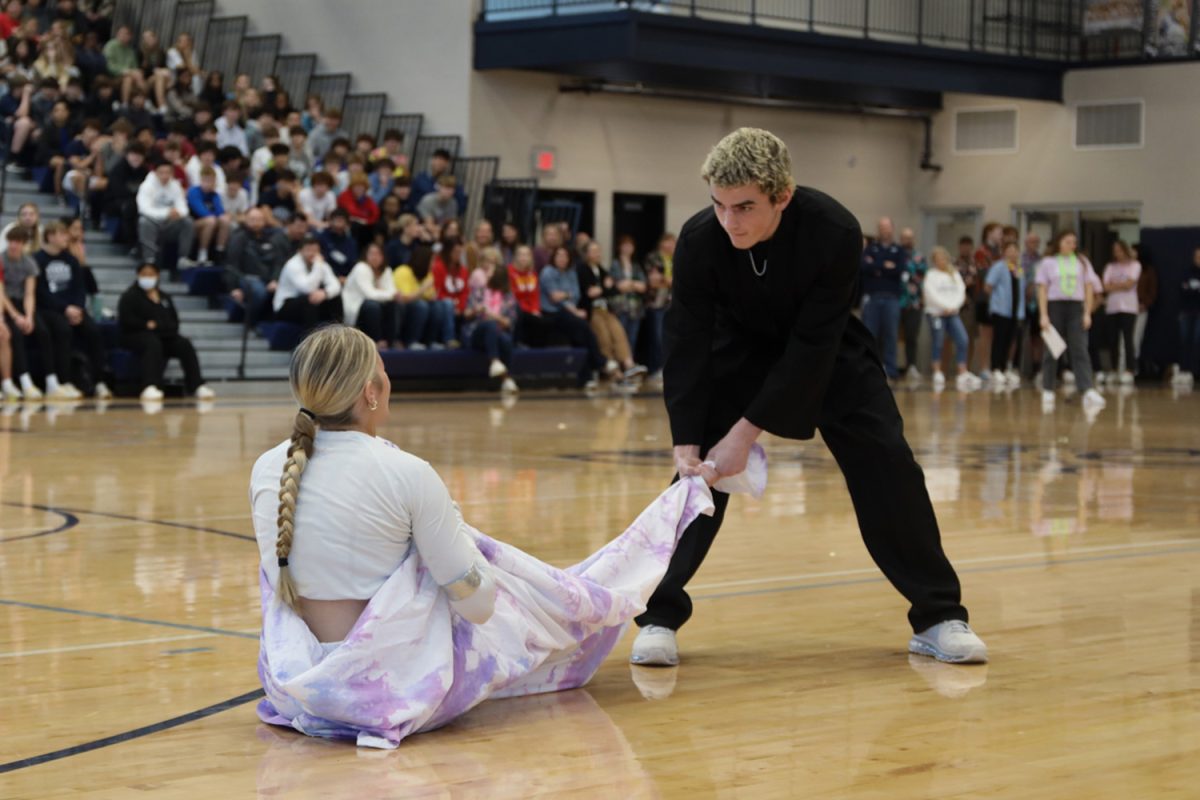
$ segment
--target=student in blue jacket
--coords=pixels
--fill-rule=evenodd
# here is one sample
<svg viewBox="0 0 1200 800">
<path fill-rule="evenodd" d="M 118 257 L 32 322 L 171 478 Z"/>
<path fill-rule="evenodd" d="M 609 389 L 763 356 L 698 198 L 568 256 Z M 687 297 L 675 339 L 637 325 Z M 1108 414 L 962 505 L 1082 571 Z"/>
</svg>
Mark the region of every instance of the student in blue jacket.
<svg viewBox="0 0 1200 800">
<path fill-rule="evenodd" d="M 209 248 L 215 242 L 215 251 L 225 253 L 231 230 L 231 217 L 225 210 L 222 198 L 216 187 L 216 170 L 210 166 L 205 166 L 200 169 L 200 184 L 189 188 L 187 192 L 187 201 L 190 212 L 195 221 L 195 228 L 199 247 L 197 260 L 202 263 L 210 261 Z"/>
<path fill-rule="evenodd" d="M 993 389 L 1019 386 L 1020 381 L 1019 374 L 1013 367 L 1010 358 L 1010 352 L 1018 329 L 1025 319 L 1026 305 L 1024 301 L 1026 286 L 1025 272 L 1022 267 L 1020 249 L 1014 241 L 1005 246 L 1002 259 L 992 264 L 985 278 L 985 290 L 989 296 L 989 312 L 993 327 L 993 336 L 991 348 L 991 382 Z"/>
</svg>

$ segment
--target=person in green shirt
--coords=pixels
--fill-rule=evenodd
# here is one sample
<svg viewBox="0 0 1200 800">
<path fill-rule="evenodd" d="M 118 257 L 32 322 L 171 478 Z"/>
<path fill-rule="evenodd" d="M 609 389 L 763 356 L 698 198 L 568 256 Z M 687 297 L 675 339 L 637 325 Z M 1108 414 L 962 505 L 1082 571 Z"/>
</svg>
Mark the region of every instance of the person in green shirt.
<svg viewBox="0 0 1200 800">
<path fill-rule="evenodd" d="M 139 66 L 139 57 L 137 51 L 132 47 L 133 33 L 129 26 L 121 26 L 117 31 L 115 37 L 106 43 L 102 51 L 106 61 L 109 74 L 121 82 L 121 103 L 127 106 L 134 89 L 146 91 L 145 77 Z"/>
</svg>

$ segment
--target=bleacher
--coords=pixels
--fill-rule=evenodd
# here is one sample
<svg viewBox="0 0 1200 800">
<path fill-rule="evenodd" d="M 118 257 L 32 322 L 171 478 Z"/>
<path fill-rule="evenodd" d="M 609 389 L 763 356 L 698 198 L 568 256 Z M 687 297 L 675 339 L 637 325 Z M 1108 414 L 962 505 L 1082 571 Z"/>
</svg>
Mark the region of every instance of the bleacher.
<svg viewBox="0 0 1200 800">
<path fill-rule="evenodd" d="M 520 180 L 514 195 L 513 180 L 498 181 L 499 159 L 493 156 L 472 157 L 463 155 L 461 135 L 428 134 L 421 113 L 388 111 L 383 93 L 355 91 L 356 78 L 348 73 L 319 73 L 316 53 L 283 53 L 280 34 L 250 34 L 247 16 L 220 16 L 215 0 L 123 0 L 117 3 L 113 26 L 130 25 L 135 32 L 153 28 L 167 44 L 186 31 L 192 36 L 201 67 L 230 76 L 246 72 L 256 85 L 267 75 L 276 75 L 295 103 L 309 94 L 320 95 L 327 106 L 343 108 L 343 126 L 352 136 L 365 132 L 378 136 L 391 127 L 403 131 L 411 170 L 421 171 L 436 148 L 448 150 L 453 156 L 453 171 L 470 198 L 462 216 L 464 229 L 470 230 L 478 220 L 504 213 L 510 200 L 530 208 L 536 195 L 536 181 Z M 204 266 L 182 272 L 175 282 L 164 276 L 162 288 L 174 297 L 180 315 L 181 333 L 193 340 L 206 381 L 285 380 L 291 351 L 301 339 L 299 326 L 269 320 L 250 333 L 244 330 L 242 308 L 227 295 L 222 267 Z M 121 347 L 114 315 L 120 295 L 133 281 L 135 264 L 126 245 L 114 244 L 115 220 L 104 220 L 104 231 L 86 233 L 89 263 L 99 287 L 104 316 L 96 319 L 103 333 L 118 390 L 127 390 L 137 382 L 135 358 Z M 432 388 L 494 388 L 485 355 L 471 350 L 385 351 L 384 362 L 396 385 Z M 585 355 L 581 349 L 555 348 L 515 350 L 512 377 L 531 385 L 552 383 L 574 385 Z M 29 180 L 8 174 L 2 202 L 4 224 L 13 220 L 20 205 L 29 201 L 39 206 L 44 222 L 76 212 L 55 206 L 44 170 L 36 170 Z M 172 361 L 165 376 L 168 384 L 181 382 L 179 366 Z"/>
</svg>

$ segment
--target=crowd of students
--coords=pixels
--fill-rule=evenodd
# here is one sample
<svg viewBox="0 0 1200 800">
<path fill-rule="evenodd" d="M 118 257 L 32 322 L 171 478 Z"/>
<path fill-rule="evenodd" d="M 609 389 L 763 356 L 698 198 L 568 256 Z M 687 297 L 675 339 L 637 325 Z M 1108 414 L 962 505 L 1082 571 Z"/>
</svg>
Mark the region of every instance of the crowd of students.
<svg viewBox="0 0 1200 800">
<path fill-rule="evenodd" d="M 933 387 L 939 390 L 947 385 L 942 363 L 955 363 L 955 386 L 966 393 L 987 386 L 999 392 L 1021 385 L 1023 362 L 1031 379 L 1039 368 L 1044 408 L 1053 409 L 1059 377 L 1082 393 L 1085 407 L 1101 409 L 1106 403 L 1097 386 L 1134 386 L 1140 349 L 1149 310 L 1158 299 L 1157 271 L 1139 261 L 1136 247 L 1118 239 L 1105 266 L 1098 270 L 1079 249 L 1074 231 L 1060 231 L 1043 251 L 1039 235 L 1030 232 L 1021 244 L 1017 228 L 996 223 L 985 224 L 978 247 L 972 236 L 961 237 L 955 257 L 944 247 L 934 247 L 927 262 L 917 248 L 913 231 L 905 228 L 897 239 L 891 219 L 881 219 L 874 239 L 865 244 L 862 260 L 863 319 L 879 342 L 886 372 L 893 380 L 901 376 L 896 357 L 900 334 L 904 336 L 906 375 L 910 382 L 920 382 L 917 360 L 922 318 L 927 320 L 932 342 L 931 367 Z M 1180 324 L 1181 356 L 1173 380 L 1178 385 L 1190 385 L 1200 349 L 1196 307 L 1200 289 L 1200 247 L 1195 252 L 1196 270 L 1178 286 L 1181 301 Z M 1063 338 L 1067 351 L 1056 359 L 1043 344 L 1043 333 L 1052 328 Z M 954 346 L 953 357 L 943 349 L 947 335 Z"/>
</svg>

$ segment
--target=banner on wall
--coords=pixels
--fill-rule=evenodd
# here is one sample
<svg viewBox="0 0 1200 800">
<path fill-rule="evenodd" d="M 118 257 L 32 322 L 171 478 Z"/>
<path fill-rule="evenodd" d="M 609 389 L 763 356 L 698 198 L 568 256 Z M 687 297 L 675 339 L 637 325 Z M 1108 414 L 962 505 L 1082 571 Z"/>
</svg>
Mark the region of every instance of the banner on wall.
<svg viewBox="0 0 1200 800">
<path fill-rule="evenodd" d="M 1114 31 L 1142 31 L 1145 19 L 1143 0 L 1085 0 L 1084 8 L 1083 31 L 1086 37 Z"/>
<path fill-rule="evenodd" d="M 1161 58 L 1182 57 L 1189 55 L 1192 17 L 1192 0 L 1152 0 L 1150 27 L 1146 40 L 1146 51 L 1148 55 Z"/>
</svg>

